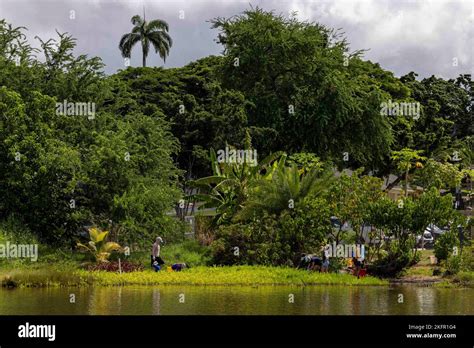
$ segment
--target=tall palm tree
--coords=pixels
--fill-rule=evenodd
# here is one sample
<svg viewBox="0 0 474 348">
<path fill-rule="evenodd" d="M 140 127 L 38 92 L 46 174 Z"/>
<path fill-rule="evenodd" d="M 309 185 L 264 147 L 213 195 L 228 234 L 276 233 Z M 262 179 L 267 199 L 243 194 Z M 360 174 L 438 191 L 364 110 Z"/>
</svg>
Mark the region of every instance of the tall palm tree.
<svg viewBox="0 0 474 348">
<path fill-rule="evenodd" d="M 153 45 L 156 53 L 159 53 L 160 57 L 165 61 L 170 49 L 172 45 L 172 40 L 168 33 L 169 27 L 166 21 L 159 19 L 153 20 L 148 23 L 145 19 L 145 14 L 143 18 L 138 15 L 131 17 L 131 21 L 134 26 L 131 32 L 123 35 L 120 41 L 119 48 L 124 58 L 130 58 L 132 49 L 136 43 L 141 42 L 143 58 L 142 59 L 143 67 L 146 67 L 146 59 L 149 53 L 150 43 Z"/>
</svg>

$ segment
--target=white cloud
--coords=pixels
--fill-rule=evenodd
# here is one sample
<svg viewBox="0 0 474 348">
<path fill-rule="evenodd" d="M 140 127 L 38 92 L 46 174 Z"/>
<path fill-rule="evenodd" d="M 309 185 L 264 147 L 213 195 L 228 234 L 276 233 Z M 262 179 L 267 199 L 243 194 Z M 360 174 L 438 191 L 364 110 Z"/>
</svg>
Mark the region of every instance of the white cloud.
<svg viewBox="0 0 474 348">
<path fill-rule="evenodd" d="M 299 20 L 316 21 L 333 28 L 341 28 L 346 34 L 352 50 L 367 49 L 366 58 L 380 63 L 382 67 L 394 71 L 397 76 L 413 70 L 423 76 L 434 74 L 446 77 L 453 77 L 470 71 L 474 65 L 472 55 L 474 31 L 473 27 L 474 13 L 474 1 L 468 0 L 404 0 L 231 0 L 89 0 L 85 1 L 69 0 L 0 0 L 0 18 L 4 17 L 16 26 L 28 26 L 30 39 L 39 34 L 43 38 L 55 36 L 54 29 L 68 32 L 77 38 L 79 52 L 102 57 L 107 66 L 107 72 L 112 73 L 124 65 L 117 47 L 120 36 L 131 28 L 130 19 L 135 14 L 142 14 L 145 3 L 147 18 L 163 18 L 170 24 L 170 31 L 175 43 L 165 66 L 181 66 L 193 60 L 212 54 L 217 54 L 223 49 L 214 42 L 217 33 L 207 21 L 216 17 L 231 17 L 249 8 L 249 4 L 288 15 L 291 11 L 297 11 Z M 133 51 L 132 66 L 140 63 L 140 49 Z M 148 58 L 150 64 L 163 65 L 162 61 L 156 56 Z M 77 20 L 69 21 L 68 14 L 70 9 L 76 10 Z M 185 11 L 185 20 L 178 19 L 180 9 Z M 453 67 L 451 60 L 458 57 L 459 67 Z"/>
</svg>

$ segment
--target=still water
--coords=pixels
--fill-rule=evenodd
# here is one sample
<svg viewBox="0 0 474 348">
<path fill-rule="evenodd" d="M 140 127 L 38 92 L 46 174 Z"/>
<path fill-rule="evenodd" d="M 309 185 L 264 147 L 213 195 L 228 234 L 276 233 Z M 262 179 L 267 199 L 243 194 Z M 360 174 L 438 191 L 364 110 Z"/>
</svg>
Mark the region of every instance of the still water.
<svg viewBox="0 0 474 348">
<path fill-rule="evenodd" d="M 368 315 L 387 314 L 428 315 L 432 314 L 447 315 L 474 315 L 474 289 L 441 289 L 430 287 L 405 286 L 375 287 L 312 286 L 308 287 L 269 286 L 252 287 L 196 286 L 166 286 L 70 288 L 66 289 L 57 288 L 0 290 L 0 315 L 46 315 L 60 314 L 75 315 L 79 314 L 102 315 L 279 315 Z M 71 303 L 72 293 L 75 298 L 75 303 Z M 399 303 L 402 294 L 404 303 Z"/>
</svg>

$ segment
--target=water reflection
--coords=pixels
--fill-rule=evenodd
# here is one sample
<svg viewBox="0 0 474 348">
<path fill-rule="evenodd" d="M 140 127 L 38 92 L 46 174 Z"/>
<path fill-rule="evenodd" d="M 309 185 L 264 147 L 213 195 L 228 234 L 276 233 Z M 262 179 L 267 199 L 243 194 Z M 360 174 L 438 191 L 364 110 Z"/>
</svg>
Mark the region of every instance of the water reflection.
<svg viewBox="0 0 474 348">
<path fill-rule="evenodd" d="M 152 314 L 157 315 L 161 314 L 160 313 L 160 290 L 158 289 L 153 289 L 152 294 L 152 307 L 153 309 Z"/>
<path fill-rule="evenodd" d="M 390 314 L 470 314 L 474 314 L 474 291 L 470 289 L 441 289 L 429 287 L 402 286 L 392 287 L 350 287 L 328 286 L 298 287 L 275 286 L 251 287 L 227 287 L 171 286 L 149 287 L 101 287 L 69 290 L 65 289 L 26 289 L 0 290 L 0 314 L 55 314 L 132 315 L 223 315 L 227 314 L 246 315 L 325 315 L 329 314 L 340 315 Z M 76 303 L 70 304 L 69 297 L 71 292 L 75 293 Z M 180 303 L 179 294 L 185 294 L 185 303 Z M 294 303 L 289 303 L 289 293 L 294 295 Z M 403 303 L 399 303 L 399 294 L 403 294 Z"/>
</svg>

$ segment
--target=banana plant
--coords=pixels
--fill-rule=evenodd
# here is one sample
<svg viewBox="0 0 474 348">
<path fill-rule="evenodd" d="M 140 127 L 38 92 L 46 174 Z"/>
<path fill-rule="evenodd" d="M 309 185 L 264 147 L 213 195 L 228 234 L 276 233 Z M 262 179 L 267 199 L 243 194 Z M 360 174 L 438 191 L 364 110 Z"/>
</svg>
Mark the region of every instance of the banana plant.
<svg viewBox="0 0 474 348">
<path fill-rule="evenodd" d="M 274 172 L 279 168 L 285 166 L 286 156 L 283 152 L 278 152 L 271 154 L 254 166 L 245 163 L 219 163 L 214 149 L 210 150 L 211 165 L 213 172 L 212 176 L 201 178 L 193 181 L 192 185 L 199 189 L 199 193 L 192 195 L 195 200 L 203 203 L 198 209 L 215 208 L 214 214 L 214 223 L 217 225 L 230 221 L 237 211 L 242 208 L 243 204 L 248 198 L 250 189 L 255 181 L 262 180 L 271 180 Z"/>
<path fill-rule="evenodd" d="M 106 238 L 109 233 L 108 231 L 101 231 L 96 228 L 90 228 L 89 231 L 90 240 L 87 244 L 77 243 L 77 246 L 80 250 L 91 253 L 97 262 L 108 262 L 108 259 L 113 251 L 121 251 L 122 247 L 118 243 L 112 242 L 106 242 Z"/>
</svg>

